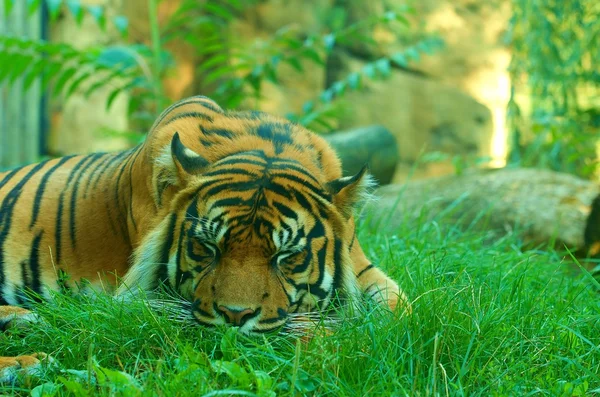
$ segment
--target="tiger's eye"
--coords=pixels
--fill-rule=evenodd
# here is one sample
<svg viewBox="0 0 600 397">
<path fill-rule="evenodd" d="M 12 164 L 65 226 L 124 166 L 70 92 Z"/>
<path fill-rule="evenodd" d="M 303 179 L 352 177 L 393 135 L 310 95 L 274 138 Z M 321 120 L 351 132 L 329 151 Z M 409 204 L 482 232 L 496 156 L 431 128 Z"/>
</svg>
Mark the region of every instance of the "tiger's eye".
<svg viewBox="0 0 600 397">
<path fill-rule="evenodd" d="M 217 246 L 210 242 L 207 242 L 196 238 L 192 238 L 189 243 L 188 252 L 188 258 L 197 262 L 211 262 L 217 259 L 219 254 L 219 250 Z"/>
</svg>

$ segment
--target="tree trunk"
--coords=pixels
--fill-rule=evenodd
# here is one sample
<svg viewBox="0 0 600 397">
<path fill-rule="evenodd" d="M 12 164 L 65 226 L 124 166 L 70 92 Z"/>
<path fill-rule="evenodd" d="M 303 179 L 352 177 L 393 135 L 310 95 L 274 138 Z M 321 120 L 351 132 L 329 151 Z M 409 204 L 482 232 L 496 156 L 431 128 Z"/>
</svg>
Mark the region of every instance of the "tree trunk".
<svg viewBox="0 0 600 397">
<path fill-rule="evenodd" d="M 464 228 L 477 228 L 481 230 L 493 230 L 502 233 L 516 229 L 522 232 L 527 241 L 533 244 L 553 242 L 594 255 L 600 246 L 600 198 L 592 205 L 600 190 L 597 184 L 568 174 L 536 169 L 507 169 L 474 171 L 463 174 L 415 181 L 400 185 L 391 185 L 379 188 L 376 193 L 380 200 L 367 205 L 366 210 L 372 214 L 371 219 L 378 227 L 387 228 L 397 227 L 400 223 L 421 220 L 443 220 Z"/>
</svg>

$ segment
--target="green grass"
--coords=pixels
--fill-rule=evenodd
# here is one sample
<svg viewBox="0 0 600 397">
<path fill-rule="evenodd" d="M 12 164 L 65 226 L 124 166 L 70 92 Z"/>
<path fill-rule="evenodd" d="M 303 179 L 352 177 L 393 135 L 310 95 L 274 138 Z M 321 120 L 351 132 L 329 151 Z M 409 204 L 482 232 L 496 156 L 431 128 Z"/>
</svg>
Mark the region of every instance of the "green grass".
<svg viewBox="0 0 600 397">
<path fill-rule="evenodd" d="M 551 249 L 525 250 L 518 235 L 510 235 L 499 238 L 484 233 L 459 231 L 451 225 L 435 222 L 420 225 L 405 225 L 391 234 L 378 234 L 364 226 L 360 229 L 360 239 L 367 253 L 399 281 L 413 302 L 413 315 L 405 317 L 367 309 L 360 320 L 344 321 L 332 335 L 316 336 L 306 343 L 288 336 L 246 337 L 231 330 L 214 330 L 178 323 L 137 303 L 124 306 L 105 297 L 87 300 L 64 297 L 38 308 L 48 324 L 37 327 L 22 338 L 14 334 L 0 335 L 0 352 L 10 355 L 42 350 L 53 354 L 65 368 L 80 370 L 94 367 L 99 375 L 96 385 L 85 379 L 78 381 L 75 374 L 50 371 L 39 381 L 26 388 L 0 388 L 0 394 L 29 395 L 32 388 L 45 383 L 59 394 L 137 395 L 139 389 L 143 395 L 285 395 L 354 396 L 374 395 L 540 395 L 563 396 L 600 394 L 600 300 L 593 280 Z"/>
</svg>

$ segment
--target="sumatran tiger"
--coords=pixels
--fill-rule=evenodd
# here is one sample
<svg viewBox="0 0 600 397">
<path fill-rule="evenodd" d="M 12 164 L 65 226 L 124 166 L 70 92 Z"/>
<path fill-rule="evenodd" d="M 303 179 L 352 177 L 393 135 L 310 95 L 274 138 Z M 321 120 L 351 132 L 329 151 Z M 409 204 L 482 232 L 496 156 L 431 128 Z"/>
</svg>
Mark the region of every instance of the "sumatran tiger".
<svg viewBox="0 0 600 397">
<path fill-rule="evenodd" d="M 174 290 L 190 303 L 191 315 L 202 325 L 232 324 L 245 333 L 266 332 L 282 328 L 290 314 L 325 308 L 339 296 L 350 298 L 366 293 L 393 309 L 405 303 L 405 297 L 394 282 L 368 260 L 355 237 L 353 208 L 373 182 L 365 168 L 354 176 L 342 177 L 340 160 L 323 138 L 290 121 L 259 112 L 226 112 L 208 97 L 196 96 L 174 103 L 157 118 L 145 141 L 134 149 L 112 154 L 101 153 L 53 159 L 0 174 L 0 328 L 31 319 L 32 313 L 23 308 L 32 294 L 43 298 L 66 282 L 61 275 L 68 274 L 72 281 L 87 279 L 93 286 L 118 284 L 117 295 L 136 290 L 152 292 L 163 285 Z M 0 380 L 10 379 L 18 369 L 31 370 L 39 365 L 40 355 L 0 358 Z"/>
</svg>

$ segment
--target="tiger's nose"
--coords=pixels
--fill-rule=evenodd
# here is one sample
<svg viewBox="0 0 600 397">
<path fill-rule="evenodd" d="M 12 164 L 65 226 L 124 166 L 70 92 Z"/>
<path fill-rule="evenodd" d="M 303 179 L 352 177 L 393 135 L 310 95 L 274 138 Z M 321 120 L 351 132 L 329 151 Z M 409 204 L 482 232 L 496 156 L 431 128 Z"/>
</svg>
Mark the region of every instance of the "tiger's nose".
<svg viewBox="0 0 600 397">
<path fill-rule="evenodd" d="M 236 326 L 241 326 L 249 320 L 258 314 L 257 310 L 249 308 L 241 309 L 225 306 L 220 304 L 217 308 L 217 312 L 225 318 L 226 322 Z"/>
</svg>

